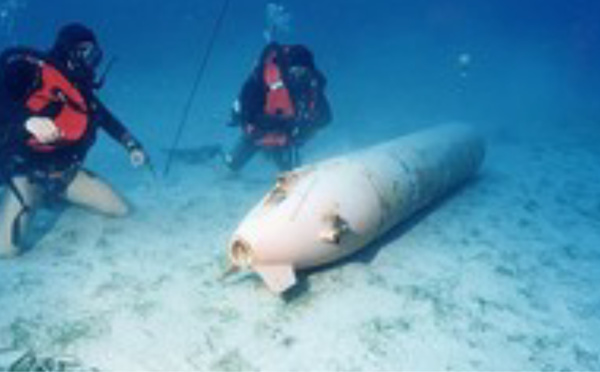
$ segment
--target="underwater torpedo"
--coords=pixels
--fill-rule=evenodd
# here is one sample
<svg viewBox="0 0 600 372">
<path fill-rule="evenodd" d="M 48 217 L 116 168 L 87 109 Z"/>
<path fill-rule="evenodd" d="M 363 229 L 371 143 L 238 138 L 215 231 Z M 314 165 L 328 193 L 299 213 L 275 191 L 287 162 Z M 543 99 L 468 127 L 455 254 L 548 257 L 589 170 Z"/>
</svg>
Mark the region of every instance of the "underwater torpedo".
<svg viewBox="0 0 600 372">
<path fill-rule="evenodd" d="M 367 149 L 302 167 L 281 175 L 274 186 L 266 195 L 246 216 L 235 231 L 228 246 L 228 256 L 233 270 L 247 268 L 256 272 L 271 291 L 281 294 L 296 283 L 295 270 L 327 264 L 356 252 L 398 224 L 455 189 L 475 175 L 483 160 L 485 151 L 483 139 L 470 127 L 460 124 L 449 124 L 407 135 Z"/>
</svg>

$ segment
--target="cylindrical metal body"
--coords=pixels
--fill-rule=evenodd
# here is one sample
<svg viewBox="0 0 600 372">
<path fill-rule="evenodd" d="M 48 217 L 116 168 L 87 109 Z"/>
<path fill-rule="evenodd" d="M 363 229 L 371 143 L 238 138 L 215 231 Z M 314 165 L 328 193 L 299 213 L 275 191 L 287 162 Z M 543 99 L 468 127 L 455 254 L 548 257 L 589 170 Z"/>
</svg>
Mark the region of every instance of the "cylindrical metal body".
<svg viewBox="0 0 600 372">
<path fill-rule="evenodd" d="M 274 292 L 281 292 L 295 283 L 294 269 L 311 267 L 331 262 L 355 252 L 400 222 L 463 183 L 476 173 L 484 157 L 484 145 L 482 139 L 469 127 L 462 125 L 445 125 L 406 136 L 354 153 L 304 167 L 283 175 L 277 184 L 245 218 L 234 234 L 229 249 L 229 256 L 234 266 L 248 266 L 257 272 Z"/>
</svg>

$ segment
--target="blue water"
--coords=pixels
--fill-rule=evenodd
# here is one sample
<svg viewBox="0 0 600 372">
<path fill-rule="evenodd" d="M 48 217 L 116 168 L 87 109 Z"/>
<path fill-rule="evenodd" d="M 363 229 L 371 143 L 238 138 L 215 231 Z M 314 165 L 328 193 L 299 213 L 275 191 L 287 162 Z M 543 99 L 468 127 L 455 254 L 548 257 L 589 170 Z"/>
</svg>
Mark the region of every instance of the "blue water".
<svg viewBox="0 0 600 372">
<path fill-rule="evenodd" d="M 576 122 L 581 115 L 597 116 L 600 79 L 597 62 L 600 54 L 599 4 L 592 0 L 564 1 L 559 0 L 499 1 L 424 1 L 355 0 L 351 1 L 288 1 L 283 3 L 293 15 L 292 30 L 283 40 L 306 43 L 314 48 L 318 61 L 330 79 L 330 92 L 335 108 L 338 126 L 361 126 L 370 116 L 382 122 L 381 126 L 392 126 L 403 119 L 425 122 L 448 119 L 460 119 L 479 124 L 507 125 L 519 129 L 529 124 L 543 122 L 544 126 L 561 125 L 566 121 Z M 163 142 L 174 130 L 216 17 L 222 5 L 220 1 L 92 1 L 60 0 L 52 2 L 12 0 L 3 2 L 7 13 L 0 46 L 18 42 L 45 48 L 52 42 L 55 29 L 66 21 L 77 20 L 85 22 L 97 30 L 108 56 L 115 55 L 120 59 L 104 95 L 109 96 L 127 84 L 137 101 L 117 104 L 121 112 L 141 101 L 150 103 L 157 113 L 138 110 L 128 118 L 140 127 L 135 130 L 150 141 Z M 208 109 L 224 113 L 263 43 L 262 34 L 265 1 L 234 1 L 218 38 L 207 72 L 207 76 L 197 96 L 197 109 L 191 120 L 201 131 L 220 125 L 207 114 Z M 155 134 L 145 122 L 158 115 L 161 127 L 159 139 Z M 460 67 L 460 55 L 469 55 L 470 64 Z"/>
<path fill-rule="evenodd" d="M 447 210 L 407 238 L 408 249 L 387 253 L 402 269 L 381 261 L 368 270 L 349 266 L 325 273 L 316 298 L 309 297 L 291 310 L 265 300 L 264 290 L 253 303 L 272 316 L 258 329 L 276 317 L 273 335 L 257 332 L 262 346 L 286 333 L 285 323 L 308 325 L 311 311 L 323 303 L 327 290 L 341 291 L 340 300 L 355 304 L 354 297 L 335 285 L 337 279 L 367 277 L 375 282 L 390 271 L 397 281 L 382 280 L 401 306 L 391 314 L 379 309 L 374 312 L 382 315 L 359 329 L 373 348 L 365 360 L 334 360 L 331 365 L 322 347 L 313 369 L 366 370 L 435 369 L 600 370 L 600 295 L 596 294 L 600 263 L 600 151 L 597 146 L 600 135 L 600 2 L 595 0 L 290 0 L 281 2 L 292 15 L 291 31 L 280 40 L 310 45 L 329 82 L 328 89 L 335 120 L 306 150 L 306 159 L 313 160 L 374 143 L 422 127 L 448 121 L 465 121 L 479 128 L 491 140 L 483 178 L 465 194 L 473 198 L 448 208 L 469 221 L 464 229 L 443 230 L 459 220 Z M 184 109 L 223 0 L 92 0 L 0 0 L 0 48 L 22 43 L 43 49 L 50 46 L 58 26 L 76 19 L 95 29 L 107 56 L 119 58 L 100 96 L 143 142 L 161 171 Z M 225 126 L 231 103 L 264 44 L 265 0 L 232 0 L 183 131 L 180 147 L 216 143 L 231 145 L 239 133 Z M 170 179 L 162 180 L 180 197 L 185 187 L 194 187 L 189 204 L 165 197 L 181 214 L 168 215 L 139 217 L 128 224 L 134 230 L 130 237 L 111 221 L 102 228 L 114 232 L 115 246 L 131 244 L 164 229 L 178 238 L 167 222 L 187 226 L 186 209 L 206 214 L 201 237 L 211 237 L 210 220 L 221 218 L 202 209 L 203 203 L 234 203 L 226 200 L 202 201 L 204 191 L 215 197 L 210 171 L 196 171 L 177 163 Z M 89 159 L 91 165 L 133 200 L 143 216 L 146 202 L 153 213 L 160 213 L 162 201 L 132 194 L 147 178 L 131 170 L 121 149 L 103 137 Z M 249 208 L 272 178 L 272 166 L 258 161 L 250 165 L 248 173 L 258 174 L 258 185 L 228 184 L 222 188 L 235 191 L 235 203 Z M 215 302 L 212 314 L 255 322 L 242 307 L 218 305 L 220 288 L 203 294 Z M 277 369 L 267 352 L 261 361 L 246 365 L 210 364 L 200 357 L 196 369 Z M 215 235 L 222 239 L 246 209 L 224 210 L 229 225 L 215 227 Z M 475 289 L 476 301 L 467 295 L 480 277 L 498 285 L 487 292 Z M 458 249 L 447 264 L 436 258 L 450 253 L 435 250 L 443 241 Z M 415 352 L 405 345 L 397 358 L 387 341 L 421 347 Z M 374 290 L 361 305 L 389 298 Z M 224 327 L 215 326 L 226 344 L 231 318 Z M 31 272 L 23 274 L 24 287 L 37 285 Z M 251 346 L 230 359 L 250 359 Z M 426 243 L 429 236 L 443 236 L 431 244 L 419 243 L 420 231 Z M 427 348 L 439 334 L 445 337 L 438 348 Z M 155 369 L 176 369 L 183 364 L 163 363 Z M 304 353 L 312 341 L 297 337 Z M 415 270 L 429 260 L 434 270 Z M 212 249 L 220 249 L 221 241 L 205 243 Z M 35 249 L 28 264 L 35 271 Z M 217 355 L 232 356 L 219 348 L 217 336 Z M 244 287 L 236 293 L 254 291 L 255 287 Z M 66 241 L 50 231 L 51 240 Z M 11 322 L 0 320 L 1 330 Z M 35 318 L 33 310 L 22 319 Z M 27 294 L 19 304 L 26 308 Z M 145 231 L 144 221 L 155 230 Z"/>
</svg>

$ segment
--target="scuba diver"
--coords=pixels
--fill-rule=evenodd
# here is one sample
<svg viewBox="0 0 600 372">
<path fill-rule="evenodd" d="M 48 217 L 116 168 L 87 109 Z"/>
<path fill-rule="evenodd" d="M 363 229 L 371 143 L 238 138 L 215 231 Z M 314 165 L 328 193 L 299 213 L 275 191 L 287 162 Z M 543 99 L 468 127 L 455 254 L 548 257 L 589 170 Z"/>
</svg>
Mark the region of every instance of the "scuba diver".
<svg viewBox="0 0 600 372">
<path fill-rule="evenodd" d="M 88 27 L 78 23 L 70 23 L 61 28 L 51 49 L 45 52 L 23 47 L 6 49 L 0 57 L 0 180 L 5 186 L 0 212 L 0 257 L 14 257 L 22 251 L 22 245 L 28 224 L 36 209 L 54 201 L 63 200 L 113 217 L 124 216 L 129 212 L 129 205 L 104 180 L 83 167 L 86 156 L 96 139 L 98 129 L 102 128 L 128 152 L 132 165 L 136 167 L 149 164 L 149 158 L 140 143 L 97 97 L 96 92 L 102 86 L 103 78 L 97 78 L 97 70 L 104 56 L 95 35 Z"/>
<path fill-rule="evenodd" d="M 316 132 L 328 124 L 332 118 L 330 106 L 325 94 L 326 79 L 316 67 L 312 52 L 303 45 L 281 45 L 272 41 L 262 51 L 259 62 L 245 82 L 238 97 L 233 106 L 231 126 L 238 126 L 243 130 L 240 138 L 232 151 L 224 155 L 225 162 L 231 171 L 238 171 L 250 160 L 257 151 L 262 151 L 273 159 L 280 171 L 287 171 L 301 164 L 298 149 L 314 136 Z"/>
</svg>

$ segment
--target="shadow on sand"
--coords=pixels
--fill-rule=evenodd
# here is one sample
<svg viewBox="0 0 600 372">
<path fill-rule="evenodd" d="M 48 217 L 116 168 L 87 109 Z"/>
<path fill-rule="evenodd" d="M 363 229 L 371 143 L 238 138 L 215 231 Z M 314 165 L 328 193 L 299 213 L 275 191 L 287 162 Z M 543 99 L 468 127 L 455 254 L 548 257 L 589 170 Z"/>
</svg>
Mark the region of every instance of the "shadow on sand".
<svg viewBox="0 0 600 372">
<path fill-rule="evenodd" d="M 486 175 L 482 173 L 477 175 L 466 184 L 460 186 L 448 192 L 445 196 L 425 207 L 403 222 L 400 223 L 366 246 L 355 253 L 332 263 L 314 268 L 299 271 L 297 274 L 298 282 L 295 286 L 283 294 L 283 298 L 286 302 L 290 302 L 301 296 L 311 289 L 307 279 L 311 275 L 340 266 L 350 263 L 355 263 L 370 264 L 378 254 L 380 250 L 400 238 L 417 225 L 425 218 L 451 200 L 470 189 L 474 188 L 486 179 Z"/>
</svg>

